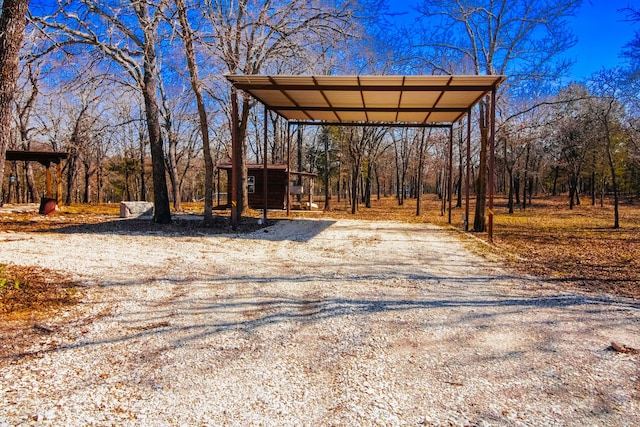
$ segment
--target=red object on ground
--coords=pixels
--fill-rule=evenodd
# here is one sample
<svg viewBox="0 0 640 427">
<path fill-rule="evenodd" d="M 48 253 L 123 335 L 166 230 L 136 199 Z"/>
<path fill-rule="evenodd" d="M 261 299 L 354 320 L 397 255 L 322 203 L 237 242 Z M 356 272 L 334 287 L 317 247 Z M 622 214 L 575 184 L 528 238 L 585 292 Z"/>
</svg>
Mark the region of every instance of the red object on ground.
<svg viewBox="0 0 640 427">
<path fill-rule="evenodd" d="M 40 206 L 39 213 L 45 215 L 50 215 L 55 212 L 58 208 L 57 205 L 57 201 L 56 199 L 48 198 L 43 198 L 42 197 Z"/>
</svg>

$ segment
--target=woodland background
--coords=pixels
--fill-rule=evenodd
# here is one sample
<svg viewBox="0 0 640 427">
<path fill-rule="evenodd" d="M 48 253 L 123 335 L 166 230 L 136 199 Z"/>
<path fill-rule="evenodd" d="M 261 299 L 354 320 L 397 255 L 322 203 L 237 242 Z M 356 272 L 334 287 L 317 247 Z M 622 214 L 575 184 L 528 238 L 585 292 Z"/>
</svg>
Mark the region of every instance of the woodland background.
<svg viewBox="0 0 640 427">
<path fill-rule="evenodd" d="M 543 2 L 532 0 L 428 0 L 412 2 L 416 19 L 396 14 L 388 1 L 350 0 L 61 0 L 50 2 L 33 0 L 29 7 L 7 150 L 62 150 L 70 155 L 63 168 L 64 204 L 117 202 L 121 200 L 152 200 L 180 212 L 182 202 L 204 201 L 207 216 L 227 185 L 217 180 L 217 165 L 231 159 L 231 102 L 238 102 L 239 129 L 246 163 L 262 162 L 264 155 L 273 164 L 286 163 L 286 123 L 273 114 L 269 116 L 269 153 L 261 152 L 263 112 L 247 98 L 232 91 L 224 74 L 361 74 L 382 75 L 443 74 L 496 74 L 508 76 L 498 94 L 496 139 L 497 191 L 505 196 L 510 210 L 526 208 L 535 196 L 564 194 L 569 208 L 582 203 L 615 205 L 612 226 L 619 227 L 618 204 L 636 202 L 640 194 L 640 33 L 626 45 L 617 68 L 601 70 L 583 81 L 570 82 L 566 77 L 572 65 L 560 55 L 576 43 L 565 20 L 577 12 L 583 2 L 574 0 Z M 304 127 L 293 135 L 292 169 L 319 174 L 315 192 L 329 200 L 348 200 L 354 213 L 360 204 L 370 206 L 371 198 L 394 194 L 399 202 L 429 192 L 445 197 L 447 135 L 436 130 L 377 128 Z M 44 187 L 44 170 L 34 163 L 5 162 L 2 201 L 22 203 L 39 201 Z M 473 182 L 481 181 L 483 174 L 481 135 L 484 127 L 482 106 L 474 113 L 471 164 Z M 454 195 L 461 204 L 466 128 L 454 128 Z M 640 21 L 640 9 L 620 9 L 621 19 Z"/>
</svg>

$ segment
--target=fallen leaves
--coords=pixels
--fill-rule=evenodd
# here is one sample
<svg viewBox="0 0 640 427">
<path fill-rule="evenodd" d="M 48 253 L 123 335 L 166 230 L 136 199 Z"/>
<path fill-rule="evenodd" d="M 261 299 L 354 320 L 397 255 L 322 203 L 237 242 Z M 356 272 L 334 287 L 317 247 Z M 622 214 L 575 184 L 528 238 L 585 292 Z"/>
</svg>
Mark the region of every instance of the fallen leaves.
<svg viewBox="0 0 640 427">
<path fill-rule="evenodd" d="M 57 272 L 33 266 L 2 265 L 0 269 L 0 283 L 4 282 L 4 286 L 0 286 L 0 319 L 9 319 L 32 318 L 36 315 L 45 314 L 52 310 L 75 304 L 81 298 L 81 293 L 75 284 L 67 277 Z"/>
<path fill-rule="evenodd" d="M 509 262 L 512 267 L 535 276 L 592 292 L 605 292 L 640 299 L 640 208 L 631 205 L 621 206 L 622 229 L 611 229 L 613 215 L 612 208 L 580 205 L 569 211 L 564 199 L 534 200 L 534 207 L 508 215 L 499 216 L 497 222 L 496 250 L 506 254 L 516 255 Z"/>
</svg>

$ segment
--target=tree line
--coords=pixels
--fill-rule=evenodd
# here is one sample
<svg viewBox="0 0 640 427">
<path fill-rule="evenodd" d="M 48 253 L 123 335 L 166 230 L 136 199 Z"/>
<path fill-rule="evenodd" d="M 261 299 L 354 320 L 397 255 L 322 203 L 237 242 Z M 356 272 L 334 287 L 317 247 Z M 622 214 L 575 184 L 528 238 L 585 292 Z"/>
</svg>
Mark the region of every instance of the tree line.
<svg viewBox="0 0 640 427">
<path fill-rule="evenodd" d="M 180 211 L 181 201 L 204 201 L 205 221 L 212 221 L 216 195 L 221 191 L 216 166 L 235 156 L 242 160 L 237 182 L 246 183 L 246 164 L 267 160 L 281 165 L 287 158 L 287 139 L 291 138 L 293 168 L 318 174 L 321 185 L 315 187 L 329 209 L 332 200 L 348 201 L 353 213 L 361 206 L 370 206 L 372 197 L 394 194 L 401 205 L 406 198 L 433 192 L 461 203 L 466 152 L 464 124 L 454 127 L 453 192 L 446 186 L 449 137 L 437 130 L 385 127 L 302 127 L 291 130 L 275 113 L 265 113 L 245 94 L 235 91 L 223 76 L 229 74 L 501 74 L 508 78 L 499 91 L 496 106 L 496 182 L 487 175 L 490 100 L 484 98 L 473 112 L 471 166 L 475 209 L 473 230 L 485 230 L 485 191 L 490 184 L 507 196 L 510 211 L 527 208 L 533 195 L 566 193 L 570 208 L 586 201 L 603 204 L 611 199 L 615 207 L 614 227 L 619 226 L 618 205 L 640 197 L 639 111 L 637 98 L 640 35 L 629 41 L 621 56 L 621 67 L 600 71 L 583 82 L 562 82 L 571 65 L 560 55 L 576 43 L 565 22 L 582 5 L 580 0 L 541 2 L 533 0 L 427 0 L 414 2 L 412 17 L 398 16 L 391 3 L 365 0 L 106 0 L 60 0 L 48 2 L 22 0 L 4 0 L 0 22 L 2 78 L 0 92 L 0 160 L 7 149 L 68 151 L 69 157 L 64 166 L 65 204 L 139 199 L 155 201 L 155 222 L 170 223 L 170 207 Z M 38 201 L 43 174 L 32 165 L 0 161 L 4 200 Z M 239 216 L 247 205 L 246 185 L 238 186 Z M 640 19 L 638 10 L 626 9 L 619 13 L 631 21 Z M 265 120 L 268 128 L 268 152 L 263 152 L 261 137 Z M 241 141 L 232 153 L 232 133 Z M 231 128 L 233 114 L 238 128 Z"/>
</svg>

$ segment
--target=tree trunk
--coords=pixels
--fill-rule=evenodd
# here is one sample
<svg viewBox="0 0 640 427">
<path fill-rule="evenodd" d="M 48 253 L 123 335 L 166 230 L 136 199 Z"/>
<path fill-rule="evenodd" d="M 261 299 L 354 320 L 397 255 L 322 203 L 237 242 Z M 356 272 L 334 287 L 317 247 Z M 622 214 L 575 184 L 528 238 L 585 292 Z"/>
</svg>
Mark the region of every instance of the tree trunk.
<svg viewBox="0 0 640 427">
<path fill-rule="evenodd" d="M 424 161 L 425 143 L 425 130 L 421 129 L 421 134 L 418 157 L 418 165 L 416 177 L 417 185 L 416 215 L 417 216 L 421 216 L 421 209 L 423 178 Z"/>
<path fill-rule="evenodd" d="M 485 214 L 486 208 L 486 200 L 488 173 L 487 155 L 488 139 L 489 109 L 486 101 L 480 102 L 480 124 L 481 142 L 478 175 L 476 183 L 476 203 L 473 232 L 484 232 L 486 228 Z"/>
<path fill-rule="evenodd" d="M 376 179 L 376 184 L 377 200 L 380 200 L 381 198 L 381 191 L 380 178 L 377 165 L 374 168 L 374 172 Z"/>
<path fill-rule="evenodd" d="M 441 201 L 441 216 L 444 216 L 446 211 L 446 207 L 448 195 L 448 191 L 447 178 L 448 173 L 447 168 L 449 167 L 445 166 L 442 171 L 442 174 L 440 179 L 441 185 L 442 196 Z"/>
<path fill-rule="evenodd" d="M 232 101 L 237 107 L 237 114 L 235 118 L 237 127 L 231 131 L 236 132 L 236 146 L 232 153 L 232 157 L 238 166 L 239 166 L 235 172 L 235 178 L 237 183 L 235 196 L 237 205 L 234 221 L 239 224 L 241 220 L 242 215 L 248 204 L 247 182 L 246 139 L 246 132 L 249 114 L 250 105 L 247 96 L 243 95 L 241 110 L 240 108 L 238 91 L 232 89 Z"/>
<path fill-rule="evenodd" d="M 171 129 L 167 129 L 168 139 L 168 159 L 167 169 L 174 199 L 173 203 L 175 211 L 181 211 L 181 198 L 182 198 L 180 185 L 178 177 L 177 152 L 177 146 L 178 142 L 176 136 L 172 133 Z"/>
<path fill-rule="evenodd" d="M 606 127 L 606 135 L 607 153 L 608 161 L 612 178 L 612 182 L 614 197 L 614 223 L 613 228 L 616 229 L 620 228 L 619 219 L 619 199 L 617 179 L 616 169 L 615 166 L 611 150 L 611 139 L 609 130 L 607 125 Z"/>
<path fill-rule="evenodd" d="M 371 208 L 371 202 L 372 180 L 372 172 L 373 170 L 371 162 L 372 161 L 368 161 L 367 170 L 367 175 L 365 187 L 365 207 L 367 208 Z"/>
<path fill-rule="evenodd" d="M 146 175 L 145 166 L 146 157 L 145 148 L 146 147 L 144 134 L 142 126 L 140 127 L 139 138 L 139 151 L 140 173 L 140 184 L 141 188 L 140 191 L 139 200 L 143 201 L 147 200 Z"/>
<path fill-rule="evenodd" d="M 103 197 L 103 167 L 100 154 L 97 158 L 96 173 L 96 193 L 97 199 L 96 199 L 98 203 L 104 202 Z"/>
<path fill-rule="evenodd" d="M 33 202 L 39 202 L 40 196 L 33 174 L 33 165 L 29 162 L 25 162 L 25 179 L 26 177 L 28 191 L 31 196 Z"/>
<path fill-rule="evenodd" d="M 182 29 L 182 37 L 185 47 L 188 68 L 189 70 L 191 86 L 195 96 L 198 111 L 200 132 L 202 139 L 205 170 L 204 219 L 205 225 L 211 223 L 213 219 L 213 184 L 214 166 L 211 154 L 209 133 L 208 128 L 208 120 L 203 98 L 193 43 L 193 33 L 188 20 L 184 0 L 175 0 L 178 14 Z"/>
<path fill-rule="evenodd" d="M 575 198 L 577 198 L 577 178 L 576 178 L 572 176 L 569 181 L 569 209 L 571 210 L 574 208 L 575 204 Z"/>
<path fill-rule="evenodd" d="M 171 224 L 171 216 L 165 169 L 165 159 L 161 136 L 157 95 L 156 42 L 155 30 L 145 30 L 143 79 L 142 92 L 144 100 L 152 163 L 153 188 L 154 192 L 154 222 L 161 224 Z M 148 5 L 141 4 L 136 9 L 142 28 L 149 28 Z"/>
<path fill-rule="evenodd" d="M 530 158 L 530 145 L 527 141 L 526 148 L 526 152 L 524 170 L 523 186 L 522 209 L 526 209 L 527 203 L 527 193 L 529 181 L 528 180 L 529 156 Z M 529 187 L 529 191 L 531 191 L 530 189 Z"/>
<path fill-rule="evenodd" d="M 513 214 L 514 212 L 514 198 L 513 189 L 514 185 L 513 168 L 507 168 L 508 176 L 509 187 L 508 192 L 508 210 L 509 214 Z"/>
<path fill-rule="evenodd" d="M 595 168 L 592 172 L 591 177 L 591 205 L 594 206 L 596 205 L 596 193 L 595 174 Z"/>
<path fill-rule="evenodd" d="M 78 155 L 74 148 L 69 152 L 69 156 L 66 162 L 67 174 L 67 185 L 66 194 L 65 205 L 69 206 L 73 204 L 73 195 L 76 188 L 77 166 Z"/>
<path fill-rule="evenodd" d="M 2 13 L 0 17 L 0 179 L 4 177 L 4 167 L 7 149 L 11 136 L 11 128 L 13 109 L 13 102 L 18 75 L 19 53 L 24 35 L 26 23 L 26 15 L 30 0 L 4 0 L 2 4 Z"/>
<path fill-rule="evenodd" d="M 297 171 L 301 173 L 303 166 L 303 155 L 302 157 L 303 139 L 302 128 L 299 124 L 297 131 Z M 302 176 L 298 174 L 296 185 L 302 186 Z M 297 202 L 300 203 L 302 202 L 302 194 L 297 194 Z"/>
<path fill-rule="evenodd" d="M 459 137 L 458 152 L 459 156 L 458 171 L 458 178 L 456 188 L 457 195 L 457 199 L 455 207 L 460 209 L 462 206 L 462 196 L 463 188 L 462 190 L 463 164 L 463 155 L 462 157 L 463 149 L 463 140 L 462 133 L 460 133 Z M 505 161 L 506 163 L 506 156 Z"/>
<path fill-rule="evenodd" d="M 91 203 L 91 182 L 90 184 L 91 178 L 91 164 L 88 162 L 83 162 L 84 170 L 84 186 L 83 203 L 87 204 Z"/>
<path fill-rule="evenodd" d="M 323 127 L 321 133 L 322 140 L 324 148 L 324 158 L 325 162 L 324 167 L 324 193 L 325 197 L 324 208 L 325 211 L 329 211 L 331 208 L 331 190 L 330 186 L 331 164 L 329 157 L 329 138 L 328 129 L 325 127 Z"/>
<path fill-rule="evenodd" d="M 351 187 L 351 213 L 354 214 L 357 212 L 358 198 L 358 183 L 360 176 L 360 166 L 359 161 L 355 161 L 352 168 Z"/>
</svg>

